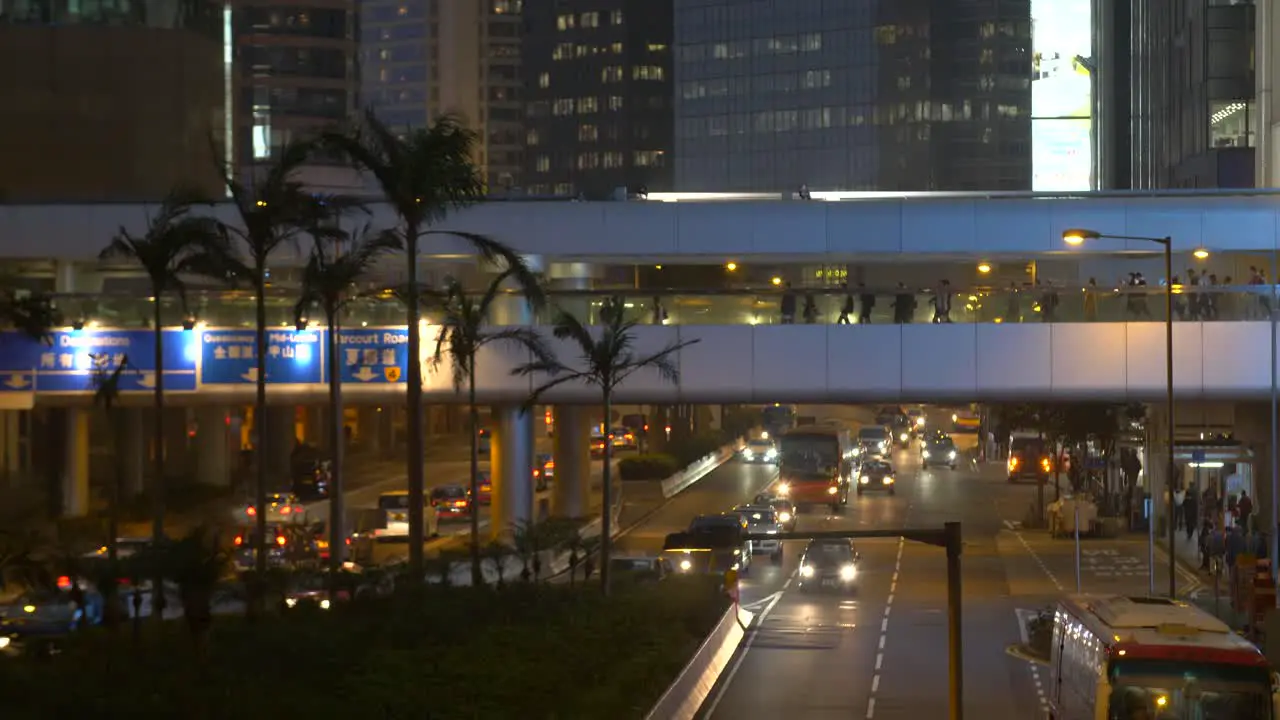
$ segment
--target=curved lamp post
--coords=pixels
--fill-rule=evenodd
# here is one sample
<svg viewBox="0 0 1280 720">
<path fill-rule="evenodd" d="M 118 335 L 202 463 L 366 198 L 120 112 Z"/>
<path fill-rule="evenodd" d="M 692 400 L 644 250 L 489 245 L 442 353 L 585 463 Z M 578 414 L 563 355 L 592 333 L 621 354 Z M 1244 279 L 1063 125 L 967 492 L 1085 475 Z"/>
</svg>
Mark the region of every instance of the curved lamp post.
<svg viewBox="0 0 1280 720">
<path fill-rule="evenodd" d="M 1110 239 L 1150 242 L 1162 245 L 1165 271 L 1166 379 L 1166 401 L 1168 410 L 1167 429 L 1168 462 L 1166 472 L 1166 484 L 1168 496 L 1168 512 L 1169 598 L 1176 598 L 1176 555 L 1175 551 L 1176 531 L 1173 483 L 1176 474 L 1175 451 L 1173 345 L 1173 297 L 1171 236 L 1157 237 L 1114 235 L 1083 228 L 1072 228 L 1063 231 L 1062 236 L 1064 242 L 1070 245 L 1079 246 L 1087 240 Z M 1154 506 L 1157 498 L 1152 494 L 1152 512 L 1149 520 L 1152 536 L 1152 554 L 1154 550 Z M 1152 558 L 1151 587 L 1154 591 L 1154 558 Z M 1203 257 L 1197 253 L 1197 258 L 1207 257 L 1207 251 L 1197 251 L 1204 253 Z"/>
</svg>

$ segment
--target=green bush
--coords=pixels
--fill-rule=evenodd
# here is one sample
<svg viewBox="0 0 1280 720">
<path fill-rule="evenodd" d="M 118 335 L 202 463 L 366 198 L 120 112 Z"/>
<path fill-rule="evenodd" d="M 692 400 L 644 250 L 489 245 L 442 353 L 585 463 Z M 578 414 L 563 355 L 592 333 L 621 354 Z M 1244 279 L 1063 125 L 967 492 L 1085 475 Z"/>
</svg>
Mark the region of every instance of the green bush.
<svg viewBox="0 0 1280 720">
<path fill-rule="evenodd" d="M 679 471 L 683 466 L 677 459 L 667 454 L 644 454 L 621 459 L 618 464 L 620 477 L 624 480 L 664 480 Z"/>
<path fill-rule="evenodd" d="M 707 455 L 717 452 L 727 442 L 720 433 L 711 432 L 685 438 L 674 438 L 668 445 L 666 449 L 667 453 L 674 457 L 681 468 L 685 467 L 701 459 Z"/>
<path fill-rule="evenodd" d="M 7 718 L 95 717 L 270 718 L 431 718 L 437 720 L 591 718 L 642 718 L 696 650 L 727 607 L 714 578 L 675 578 L 647 585 L 621 585 L 610 599 L 601 598 L 598 588 L 520 583 L 499 591 L 488 588 L 429 588 L 417 596 L 361 600 L 326 611 L 292 611 L 251 624 L 239 618 L 218 618 L 206 643 L 194 644 L 181 622 L 150 628 L 136 647 L 128 632 L 85 631 L 58 656 L 40 660 L 9 660 L 0 678 Z"/>
</svg>

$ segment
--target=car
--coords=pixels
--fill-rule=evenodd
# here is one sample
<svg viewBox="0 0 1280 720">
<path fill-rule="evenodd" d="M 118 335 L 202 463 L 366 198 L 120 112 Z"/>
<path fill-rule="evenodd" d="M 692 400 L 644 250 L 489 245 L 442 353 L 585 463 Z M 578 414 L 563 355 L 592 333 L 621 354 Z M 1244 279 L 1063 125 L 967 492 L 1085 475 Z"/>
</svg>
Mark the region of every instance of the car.
<svg viewBox="0 0 1280 720">
<path fill-rule="evenodd" d="M 875 416 L 875 424 L 882 426 L 892 426 L 900 423 L 906 415 L 903 411 L 901 407 L 893 406 L 885 406 L 878 409 Z"/>
<path fill-rule="evenodd" d="M 297 569 L 296 568 L 318 567 L 321 561 L 322 551 L 313 526 L 289 522 L 267 524 L 266 535 L 268 544 L 267 563 L 269 567 Z M 233 559 L 237 570 L 246 571 L 254 568 L 256 556 L 255 525 L 239 526 L 233 538 Z"/>
<path fill-rule="evenodd" d="M 931 465 L 948 467 L 953 470 L 957 469 L 958 459 L 958 452 L 951 437 L 946 435 L 932 437 L 921 444 L 921 459 L 922 469 L 928 469 Z"/>
<path fill-rule="evenodd" d="M 768 505 L 776 511 L 779 523 L 784 531 L 793 532 L 796 528 L 798 517 L 793 502 L 785 497 L 768 493 L 761 493 L 754 498 L 751 504 L 756 505 Z"/>
<path fill-rule="evenodd" d="M 611 554 L 610 565 L 611 572 L 614 578 L 622 578 L 634 582 L 651 582 L 663 580 L 671 574 L 671 569 L 661 556 L 639 551 L 622 551 Z"/>
<path fill-rule="evenodd" d="M 537 455 L 534 462 L 533 477 L 536 492 L 540 492 L 548 489 L 550 481 L 554 479 L 555 465 L 552 455 L 544 453 Z"/>
<path fill-rule="evenodd" d="M 407 534 L 409 525 L 409 495 L 407 490 L 393 490 L 382 493 L 379 497 L 376 512 L 376 527 L 392 533 L 402 532 Z M 426 533 L 431 534 L 438 532 L 438 523 L 441 516 L 440 510 L 431 500 L 430 492 L 424 499 L 423 515 Z"/>
<path fill-rule="evenodd" d="M 477 454 L 485 456 L 490 455 L 491 451 L 492 434 L 490 430 L 486 428 L 482 428 L 478 430 L 477 439 Z"/>
<path fill-rule="evenodd" d="M 907 419 L 914 433 L 919 434 L 924 431 L 927 423 L 923 408 L 917 407 L 907 409 Z"/>
<path fill-rule="evenodd" d="M 754 534 L 776 535 L 782 530 L 777 511 L 767 504 L 759 505 L 741 505 L 734 508 L 734 512 L 738 513 L 747 522 L 747 532 Z M 769 555 L 774 564 L 781 564 L 783 559 L 783 550 L 781 541 L 775 538 L 767 540 L 751 540 L 751 554 Z"/>
<path fill-rule="evenodd" d="M 699 515 L 692 520 L 684 533 L 677 533 L 693 543 L 693 548 L 710 550 L 712 555 L 709 567 L 712 572 L 736 569 L 745 574 L 749 573 L 752 560 L 751 543 L 744 538 L 749 529 L 746 521 L 739 513 L 721 513 L 712 515 Z M 682 564 L 672 566 L 683 572 L 687 570 Z"/>
<path fill-rule="evenodd" d="M 298 496 L 292 493 L 269 493 L 266 498 L 266 522 L 270 524 L 290 522 L 304 522 L 306 518 L 306 509 Z M 258 510 L 251 500 L 249 503 L 236 511 L 237 521 L 245 522 L 256 518 Z"/>
<path fill-rule="evenodd" d="M 429 494 L 430 505 L 435 508 L 441 522 L 468 518 L 472 510 L 472 503 L 467 489 L 461 485 L 451 484 L 433 487 Z"/>
<path fill-rule="evenodd" d="M 477 471 L 477 487 L 476 502 L 482 506 L 487 506 L 491 505 L 492 499 L 492 477 L 490 471 Z"/>
<path fill-rule="evenodd" d="M 811 540 L 805 549 L 798 570 L 800 591 L 806 593 L 827 589 L 846 592 L 856 592 L 859 570 L 858 566 L 859 556 L 851 540 L 843 538 L 823 538 Z"/>
<path fill-rule="evenodd" d="M 590 440 L 590 451 L 591 457 L 596 459 L 604 457 L 605 452 L 605 440 L 603 436 L 594 432 Z"/>
<path fill-rule="evenodd" d="M 755 438 L 748 441 L 740 453 L 741 459 L 747 463 L 774 464 L 778 463 L 778 451 L 775 445 L 770 439 Z"/>
<path fill-rule="evenodd" d="M 882 455 L 890 451 L 892 437 L 888 428 L 880 425 L 863 427 L 858 432 L 854 449 L 854 456 L 864 457 Z"/>
<path fill-rule="evenodd" d="M 857 483 L 857 493 L 860 497 L 867 491 L 876 491 L 881 490 L 885 491 L 890 495 L 894 495 L 896 478 L 893 467 L 886 461 L 879 459 L 872 459 L 864 462 L 859 467 Z"/>
<path fill-rule="evenodd" d="M 632 430 L 626 427 L 615 427 L 610 429 L 610 435 L 614 449 L 619 450 L 635 450 L 639 447 L 636 435 Z"/>
<path fill-rule="evenodd" d="M 152 540 L 148 537 L 121 537 L 116 540 L 117 559 L 124 559 L 137 555 L 150 547 Z M 84 554 L 85 559 L 105 559 L 109 557 L 109 549 L 105 544 L 96 549 Z"/>
<path fill-rule="evenodd" d="M 311 573 L 295 573 L 288 578 L 283 598 L 286 609 L 312 607 L 322 610 L 329 610 L 331 606 L 331 595 L 329 589 L 329 576 L 327 571 Z M 340 602 L 351 599 L 353 590 L 358 584 L 355 574 L 359 572 L 359 568 L 353 563 L 345 563 L 344 571 L 353 575 L 349 578 L 339 579 L 339 586 L 332 594 L 332 599 Z"/>
</svg>

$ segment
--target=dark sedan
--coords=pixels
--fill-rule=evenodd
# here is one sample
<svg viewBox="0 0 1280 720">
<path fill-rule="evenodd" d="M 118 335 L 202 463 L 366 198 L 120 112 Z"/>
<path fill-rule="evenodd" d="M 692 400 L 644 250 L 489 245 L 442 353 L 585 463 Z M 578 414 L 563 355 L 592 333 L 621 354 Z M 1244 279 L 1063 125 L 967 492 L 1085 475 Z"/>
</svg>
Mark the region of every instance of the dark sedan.
<svg viewBox="0 0 1280 720">
<path fill-rule="evenodd" d="M 896 478 L 893 467 L 889 463 L 882 460 L 871 460 L 863 463 L 859 469 L 857 483 L 857 494 L 861 496 L 868 491 L 885 491 L 890 495 L 894 495 Z"/>
<path fill-rule="evenodd" d="M 825 589 L 850 592 L 855 590 L 858 580 L 858 555 L 851 540 L 840 538 L 812 539 L 804 551 L 799 568 L 799 587 L 802 593 Z"/>
</svg>

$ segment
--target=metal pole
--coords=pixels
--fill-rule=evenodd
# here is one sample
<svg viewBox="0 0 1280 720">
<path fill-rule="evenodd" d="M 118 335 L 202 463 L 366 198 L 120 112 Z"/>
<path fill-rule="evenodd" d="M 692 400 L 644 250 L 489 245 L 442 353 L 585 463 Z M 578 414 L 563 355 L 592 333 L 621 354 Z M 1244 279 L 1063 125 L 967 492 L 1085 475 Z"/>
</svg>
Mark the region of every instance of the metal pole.
<svg viewBox="0 0 1280 720">
<path fill-rule="evenodd" d="M 946 541 L 948 596 L 948 627 L 950 679 L 949 692 L 950 720 L 963 720 L 963 665 L 961 612 L 962 606 L 960 559 L 962 547 L 961 526 L 960 522 L 946 522 L 944 526 Z"/>
<path fill-rule="evenodd" d="M 1272 580 L 1274 584 L 1280 576 L 1280 429 L 1278 425 L 1277 402 L 1277 358 L 1276 354 L 1277 334 L 1276 305 L 1277 301 L 1276 284 L 1277 256 L 1273 246 L 1271 274 L 1269 281 L 1271 296 L 1268 311 L 1270 326 L 1270 425 L 1271 503 L 1270 526 L 1268 530 L 1270 537 L 1270 560 Z M 1280 592 L 1276 592 L 1277 600 L 1280 605 Z"/>
<path fill-rule="evenodd" d="M 1074 507 L 1074 524 L 1075 558 L 1076 592 L 1082 593 L 1081 568 L 1080 522 L 1079 502 L 1073 499 Z"/>
<path fill-rule="evenodd" d="M 1165 305 L 1166 319 L 1166 398 L 1168 410 L 1167 442 L 1168 454 L 1166 486 L 1168 497 L 1168 514 L 1169 598 L 1176 598 L 1176 531 L 1173 514 L 1175 509 L 1173 496 L 1176 466 L 1175 453 L 1175 421 L 1174 398 L 1173 344 L 1173 293 L 1171 237 L 1166 237 L 1161 240 L 1164 248 L 1165 277 L 1166 291 Z"/>
</svg>

